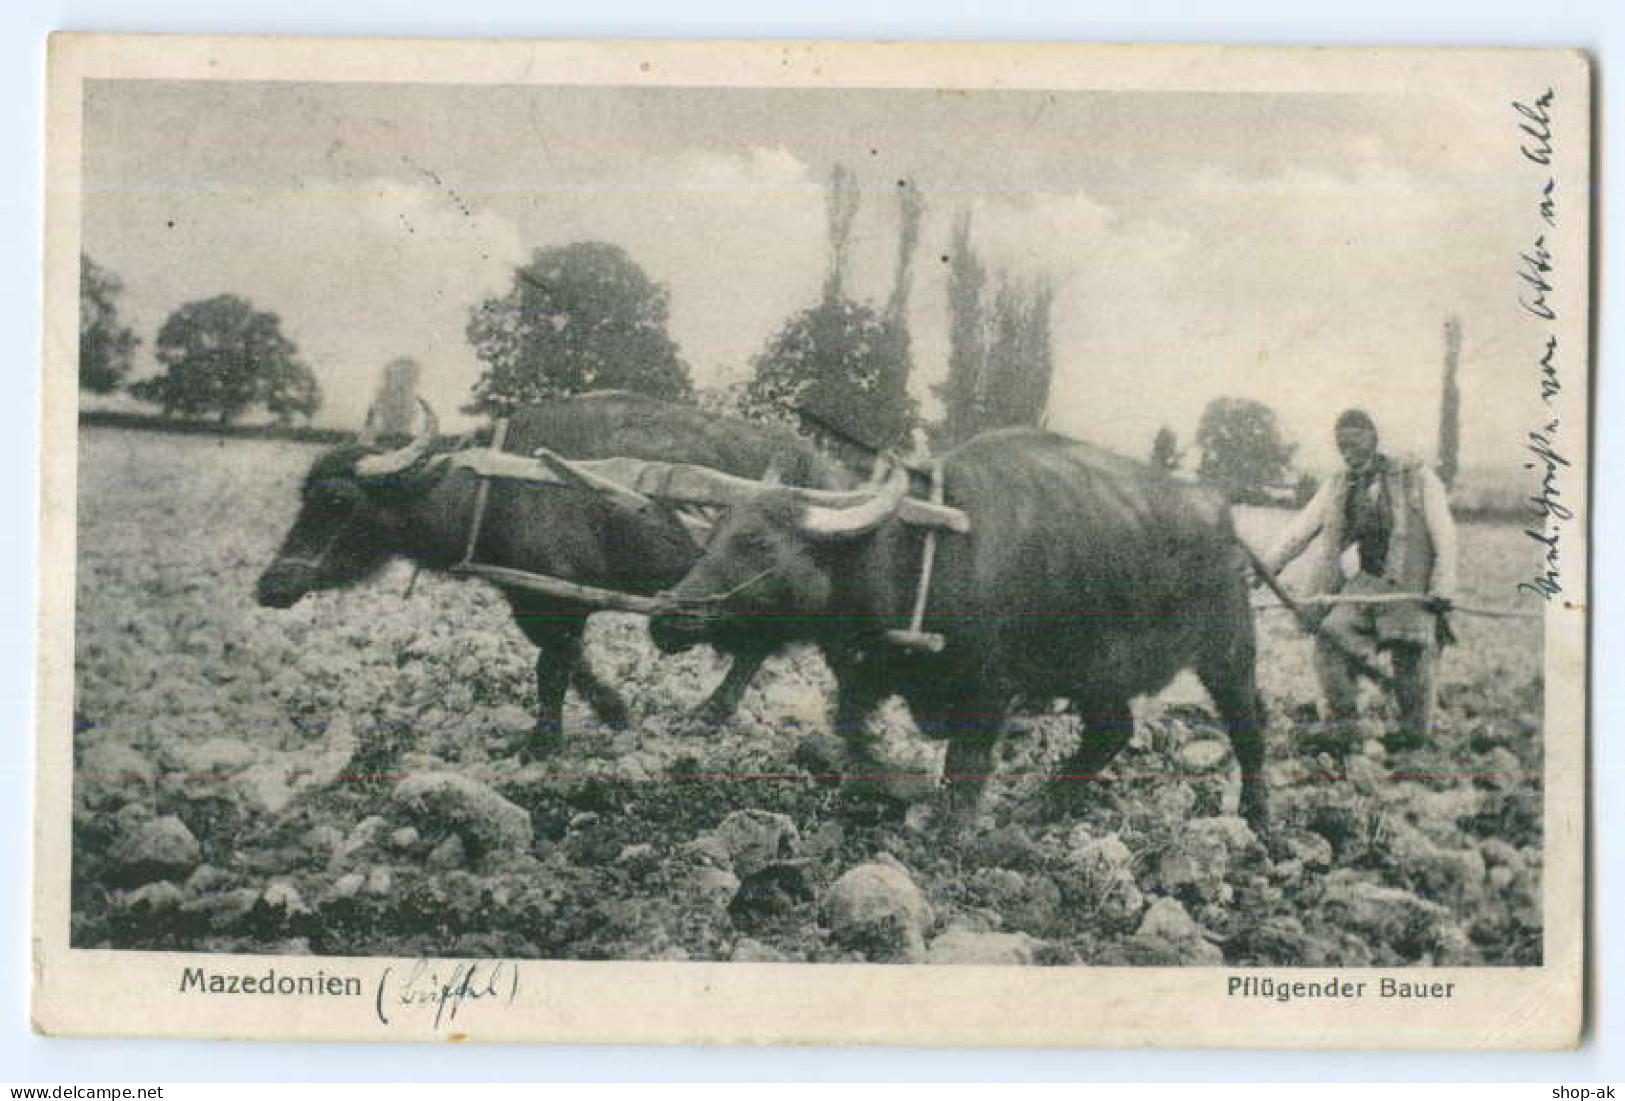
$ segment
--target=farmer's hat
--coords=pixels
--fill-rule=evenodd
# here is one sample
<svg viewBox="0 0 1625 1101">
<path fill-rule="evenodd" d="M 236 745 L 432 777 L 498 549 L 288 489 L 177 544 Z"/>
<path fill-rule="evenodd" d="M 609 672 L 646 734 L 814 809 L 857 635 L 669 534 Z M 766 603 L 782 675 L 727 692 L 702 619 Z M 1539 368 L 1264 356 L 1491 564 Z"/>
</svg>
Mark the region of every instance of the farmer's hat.
<svg viewBox="0 0 1625 1101">
<path fill-rule="evenodd" d="M 1359 428 L 1370 431 L 1373 435 L 1377 435 L 1377 428 L 1372 418 L 1365 411 L 1355 408 L 1350 408 L 1341 413 L 1334 426 L 1334 432 L 1349 428 Z"/>
</svg>

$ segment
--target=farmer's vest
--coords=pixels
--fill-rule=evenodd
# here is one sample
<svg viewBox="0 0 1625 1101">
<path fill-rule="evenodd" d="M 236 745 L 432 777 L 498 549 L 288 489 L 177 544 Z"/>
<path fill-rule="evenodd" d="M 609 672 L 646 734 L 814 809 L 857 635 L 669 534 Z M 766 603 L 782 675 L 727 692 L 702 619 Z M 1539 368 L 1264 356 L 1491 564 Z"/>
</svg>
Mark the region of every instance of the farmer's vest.
<svg viewBox="0 0 1625 1101">
<path fill-rule="evenodd" d="M 1389 457 L 1381 475 L 1381 495 L 1390 505 L 1387 549 L 1380 576 L 1398 591 L 1426 592 L 1433 574 L 1434 550 L 1423 507 L 1418 460 Z M 1335 592 L 1343 586 L 1341 558 L 1353 541 L 1354 535 L 1347 530 L 1350 475 L 1346 469 L 1334 475 L 1331 515 L 1326 518 L 1317 582 L 1317 592 Z"/>
</svg>

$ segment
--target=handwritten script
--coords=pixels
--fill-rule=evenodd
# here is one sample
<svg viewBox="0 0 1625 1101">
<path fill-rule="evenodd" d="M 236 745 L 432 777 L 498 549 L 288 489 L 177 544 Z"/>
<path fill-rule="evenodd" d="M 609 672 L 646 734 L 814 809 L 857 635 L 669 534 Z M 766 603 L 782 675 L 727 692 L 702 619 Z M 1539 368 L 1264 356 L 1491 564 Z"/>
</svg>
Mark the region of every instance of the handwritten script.
<svg viewBox="0 0 1625 1101">
<path fill-rule="evenodd" d="M 1555 92 L 1550 88 L 1530 102 L 1514 102 L 1523 160 L 1542 169 L 1534 213 L 1537 232 L 1518 258 L 1518 306 L 1540 323 L 1542 334 L 1534 371 L 1540 399 L 1547 412 L 1541 423 L 1527 433 L 1525 469 L 1532 471 L 1537 483 L 1528 500 L 1532 516 L 1523 533 L 1540 547 L 1540 564 L 1533 574 L 1516 585 L 1516 590 L 1549 601 L 1562 592 L 1562 554 L 1565 525 L 1574 520 L 1574 509 L 1563 498 L 1560 473 L 1571 466 L 1561 449 L 1563 422 L 1555 407 L 1562 393 L 1555 299 L 1557 259 L 1547 237 L 1560 224 L 1556 180 L 1551 170 L 1556 140 L 1552 114 Z"/>
<path fill-rule="evenodd" d="M 390 966 L 381 975 L 375 993 L 375 1009 L 380 1022 L 386 1025 L 392 1024 L 392 1015 L 432 1012 L 434 1027 L 453 1022 L 464 1005 L 483 1002 L 491 1006 L 505 1007 L 512 1004 L 520 989 L 520 973 L 517 965 L 506 961 L 453 963 L 420 959 L 401 972 Z"/>
</svg>

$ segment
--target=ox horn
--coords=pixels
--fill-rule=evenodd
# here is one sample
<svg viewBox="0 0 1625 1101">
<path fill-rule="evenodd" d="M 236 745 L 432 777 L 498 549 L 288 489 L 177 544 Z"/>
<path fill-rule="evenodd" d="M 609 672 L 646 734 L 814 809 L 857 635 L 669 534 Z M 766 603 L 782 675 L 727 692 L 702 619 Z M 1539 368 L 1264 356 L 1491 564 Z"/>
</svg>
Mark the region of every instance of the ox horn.
<svg viewBox="0 0 1625 1101">
<path fill-rule="evenodd" d="M 418 403 L 424 414 L 423 425 L 418 434 L 402 448 L 381 454 L 363 457 L 356 462 L 355 471 L 358 476 L 368 478 L 386 477 L 400 473 L 424 457 L 433 443 L 438 432 L 438 420 L 432 408 L 421 398 L 417 398 Z"/>
<path fill-rule="evenodd" d="M 869 533 L 896 514 L 909 488 L 909 474 L 903 466 L 887 456 L 876 462 L 883 462 L 888 468 L 886 479 L 865 499 L 856 504 L 842 508 L 813 505 L 807 506 L 801 525 L 803 532 L 814 538 L 845 538 Z"/>
</svg>

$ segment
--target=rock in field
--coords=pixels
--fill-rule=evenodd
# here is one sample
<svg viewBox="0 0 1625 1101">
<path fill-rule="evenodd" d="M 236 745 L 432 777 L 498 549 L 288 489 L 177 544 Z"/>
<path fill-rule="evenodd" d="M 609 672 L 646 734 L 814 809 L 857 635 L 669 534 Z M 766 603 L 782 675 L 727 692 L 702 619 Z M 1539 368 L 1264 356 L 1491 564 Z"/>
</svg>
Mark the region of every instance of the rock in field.
<svg viewBox="0 0 1625 1101">
<path fill-rule="evenodd" d="M 331 885 L 328 894 L 331 899 L 342 899 L 354 897 L 362 891 L 366 883 L 366 876 L 360 872 L 351 872 L 340 877 Z"/>
<path fill-rule="evenodd" d="M 1003 966 L 1032 965 L 1037 950 L 1043 943 L 1024 933 L 977 932 L 963 929 L 952 929 L 933 939 L 925 959 L 928 964 Z"/>
<path fill-rule="evenodd" d="M 794 917 L 801 906 L 812 902 L 815 896 L 803 867 L 797 863 L 774 863 L 761 868 L 744 877 L 728 908 L 729 915 L 734 925 L 744 931 L 755 931 Z"/>
<path fill-rule="evenodd" d="M 446 871 L 461 868 L 467 861 L 466 849 L 460 835 L 452 834 L 435 846 L 426 858 L 426 865 L 432 869 Z"/>
<path fill-rule="evenodd" d="M 80 805 L 91 810 L 113 809 L 149 791 L 154 781 L 154 768 L 148 760 L 132 748 L 109 742 L 99 742 L 87 748 L 74 769 L 74 793 Z"/>
<path fill-rule="evenodd" d="M 201 856 L 199 844 L 188 828 L 174 815 L 141 822 L 114 840 L 109 856 L 113 867 L 112 876 L 116 882 L 128 885 L 138 885 L 162 879 L 183 880 L 200 862 Z"/>
<path fill-rule="evenodd" d="M 1224 962 L 1223 954 L 1218 947 L 1206 940 L 1200 927 L 1179 902 L 1170 898 L 1160 898 L 1147 910 L 1135 935 L 1122 942 L 1103 962 L 1144 966 L 1221 966 Z"/>
<path fill-rule="evenodd" d="M 426 832 L 439 833 L 449 828 L 457 833 L 476 857 L 497 850 L 523 850 L 531 844 L 532 834 L 530 815 L 486 785 L 459 774 L 445 772 L 416 773 L 403 779 L 394 790 L 392 800 L 397 811 Z"/>
<path fill-rule="evenodd" d="M 119 901 L 126 911 L 137 913 L 145 912 L 155 914 L 180 907 L 185 902 L 185 894 L 180 887 L 169 881 L 158 881 L 143 886 L 123 894 Z"/>
<path fill-rule="evenodd" d="M 1068 844 L 1067 858 L 1073 872 L 1070 889 L 1082 896 L 1077 900 L 1098 915 L 1101 924 L 1108 930 L 1125 932 L 1133 928 L 1145 905 L 1143 895 L 1134 876 L 1132 855 L 1116 832 L 1096 839 L 1085 826 L 1072 831 Z"/>
<path fill-rule="evenodd" d="M 784 814 L 753 809 L 746 809 L 729 813 L 711 833 L 727 849 L 734 874 L 744 878 L 768 865 L 792 856 L 799 839 L 799 832 L 793 820 Z"/>
<path fill-rule="evenodd" d="M 290 917 L 309 913 L 309 909 L 299 891 L 292 883 L 285 880 L 278 880 L 267 886 L 263 896 L 263 903 L 270 909 L 283 912 L 283 914 Z"/>
<path fill-rule="evenodd" d="M 1172 898 L 1159 898 L 1147 909 L 1135 936 L 1155 936 L 1174 941 L 1200 937 L 1200 928 L 1180 903 Z"/>
<path fill-rule="evenodd" d="M 1224 767 L 1229 752 L 1228 747 L 1224 742 L 1211 739 L 1204 739 L 1187 743 L 1178 751 L 1176 759 L 1181 770 L 1189 774 L 1204 776 L 1217 772 Z"/>
<path fill-rule="evenodd" d="M 1348 874 L 1332 873 L 1316 915 L 1329 927 L 1358 934 L 1373 945 L 1387 950 L 1405 961 L 1451 962 L 1464 948 L 1463 935 L 1446 908 L 1407 891 L 1359 880 Z"/>
<path fill-rule="evenodd" d="M 730 872 L 712 867 L 701 867 L 693 873 L 692 884 L 701 895 L 720 906 L 728 905 L 740 886 L 740 880 Z"/>
<path fill-rule="evenodd" d="M 931 908 L 906 871 L 893 864 L 874 862 L 855 867 L 843 874 L 830 888 L 823 903 L 824 920 L 836 942 L 864 951 L 877 960 L 917 961 L 924 955 L 924 932 L 932 920 Z"/>
</svg>

